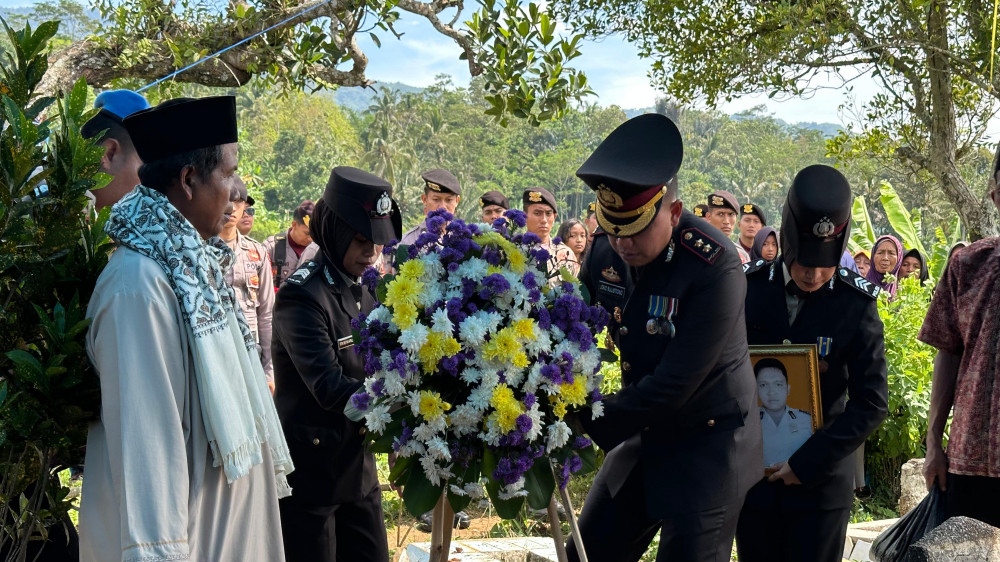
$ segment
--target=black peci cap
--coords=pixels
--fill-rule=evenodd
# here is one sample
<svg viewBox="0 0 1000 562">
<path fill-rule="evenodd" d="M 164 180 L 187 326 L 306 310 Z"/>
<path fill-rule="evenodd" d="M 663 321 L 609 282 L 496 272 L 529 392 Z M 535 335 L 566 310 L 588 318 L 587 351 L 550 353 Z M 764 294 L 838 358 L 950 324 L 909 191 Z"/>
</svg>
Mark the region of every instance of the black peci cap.
<svg viewBox="0 0 1000 562">
<path fill-rule="evenodd" d="M 758 206 L 751 203 L 742 205 L 740 212 L 740 216 L 749 215 L 756 215 L 761 221 L 762 225 L 766 226 L 767 224 L 766 216 L 763 210 Z"/>
<path fill-rule="evenodd" d="M 502 207 L 504 210 L 508 210 L 510 207 L 508 199 L 500 192 L 495 190 L 491 190 L 480 196 L 480 208 L 482 209 L 488 206 L 494 205 Z"/>
<path fill-rule="evenodd" d="M 442 169 L 434 169 L 423 173 L 421 177 L 425 182 L 426 189 L 433 191 L 453 194 L 461 196 L 462 192 L 459 180 L 449 171 Z"/>
<path fill-rule="evenodd" d="M 383 245 L 401 238 L 402 227 L 400 211 L 396 202 L 391 198 L 392 186 L 382 178 L 356 168 L 342 166 L 333 168 L 322 199 L 328 208 L 342 218 L 356 231 L 376 244 Z"/>
<path fill-rule="evenodd" d="M 551 192 L 543 188 L 538 187 L 530 189 L 524 191 L 522 197 L 522 210 L 527 211 L 528 205 L 542 203 L 551 207 L 554 212 L 558 213 L 555 197 Z"/>
<path fill-rule="evenodd" d="M 146 163 L 154 162 L 169 156 L 203 148 L 238 142 L 238 134 L 235 96 L 220 96 L 203 98 L 179 98 L 165 101 L 154 107 L 131 114 L 123 122 L 131 138 L 139 158 Z"/>
<path fill-rule="evenodd" d="M 781 246 L 786 265 L 796 262 L 805 267 L 834 267 L 839 265 L 849 238 L 852 203 L 850 186 L 846 178 L 837 170 L 827 165 L 814 165 L 802 169 L 795 177 L 789 190 L 782 212 Z"/>
<path fill-rule="evenodd" d="M 628 120 L 613 131 L 575 173 L 597 194 L 598 203 L 596 215 L 598 223 L 605 231 L 617 237 L 634 236 L 646 228 L 652 221 L 667 190 L 667 183 L 675 178 L 683 159 L 683 143 L 679 130 L 669 118 L 658 114 L 644 114 Z"/>
</svg>

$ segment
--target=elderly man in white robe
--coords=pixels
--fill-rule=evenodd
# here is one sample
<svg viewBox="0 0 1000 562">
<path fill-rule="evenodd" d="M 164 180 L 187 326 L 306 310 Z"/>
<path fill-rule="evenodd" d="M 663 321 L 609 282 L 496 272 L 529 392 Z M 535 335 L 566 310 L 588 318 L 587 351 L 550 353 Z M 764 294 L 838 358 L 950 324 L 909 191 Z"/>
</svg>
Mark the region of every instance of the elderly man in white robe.
<svg viewBox="0 0 1000 562">
<path fill-rule="evenodd" d="M 234 255 L 217 236 L 233 209 L 233 187 L 237 164 L 237 129 L 234 97 L 171 100 L 131 116 L 123 121 L 144 164 L 139 170 L 140 184 L 113 207 L 106 230 L 118 246 L 98 280 L 87 314 L 92 320 L 86 347 L 102 383 L 101 419 L 90 426 L 80 519 L 81 561 L 89 562 L 165 560 L 178 561 L 284 561 L 277 499 L 291 493 L 285 477 L 293 468 L 251 332 L 223 276 Z"/>
</svg>

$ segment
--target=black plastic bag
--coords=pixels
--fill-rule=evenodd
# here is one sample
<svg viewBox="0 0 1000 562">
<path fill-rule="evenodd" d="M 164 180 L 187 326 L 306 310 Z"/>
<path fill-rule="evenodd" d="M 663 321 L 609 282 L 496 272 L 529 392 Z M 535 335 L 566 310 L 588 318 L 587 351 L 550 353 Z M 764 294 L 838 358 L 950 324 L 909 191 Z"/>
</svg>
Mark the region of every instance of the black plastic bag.
<svg viewBox="0 0 1000 562">
<path fill-rule="evenodd" d="M 928 494 L 916 507 L 879 535 L 873 543 L 870 553 L 871 558 L 877 562 L 902 562 L 909 547 L 943 522 L 946 518 L 945 499 L 945 492 L 941 492 L 936 482 Z"/>
</svg>

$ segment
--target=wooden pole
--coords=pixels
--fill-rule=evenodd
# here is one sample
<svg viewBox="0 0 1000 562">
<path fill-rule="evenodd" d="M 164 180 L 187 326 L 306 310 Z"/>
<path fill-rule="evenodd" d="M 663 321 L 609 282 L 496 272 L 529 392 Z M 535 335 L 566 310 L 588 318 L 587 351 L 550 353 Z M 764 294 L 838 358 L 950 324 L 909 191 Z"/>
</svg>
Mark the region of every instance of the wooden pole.
<svg viewBox="0 0 1000 562">
<path fill-rule="evenodd" d="M 576 547 L 580 562 L 589 562 L 584 546 L 575 514 L 571 502 L 568 490 L 567 488 L 560 488 L 560 493 L 564 509 L 566 511 L 572 538 Z M 552 469 L 558 488 L 559 478 L 555 471 L 554 464 Z"/>
<path fill-rule="evenodd" d="M 447 499 L 447 487 L 442 491 L 442 495 L 432 513 L 432 529 L 431 544 L 429 562 L 447 562 L 450 552 L 450 545 L 454 523 L 454 512 L 450 504 Z"/>
<path fill-rule="evenodd" d="M 565 540 L 562 533 L 561 524 L 558 515 L 555 496 L 553 494 L 547 509 L 550 529 L 555 546 L 558 562 L 568 562 L 568 557 L 566 549 Z"/>
</svg>

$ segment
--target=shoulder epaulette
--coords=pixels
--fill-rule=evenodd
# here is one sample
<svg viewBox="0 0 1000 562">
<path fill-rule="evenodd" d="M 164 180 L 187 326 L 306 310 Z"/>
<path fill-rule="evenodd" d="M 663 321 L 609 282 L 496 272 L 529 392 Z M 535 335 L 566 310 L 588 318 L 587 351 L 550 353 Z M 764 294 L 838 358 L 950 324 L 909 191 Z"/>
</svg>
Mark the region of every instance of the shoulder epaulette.
<svg viewBox="0 0 1000 562">
<path fill-rule="evenodd" d="M 764 270 L 767 263 L 764 259 L 759 259 L 759 260 L 747 262 L 748 263 L 743 264 L 743 270 L 745 274 L 750 274 L 760 270 Z"/>
<path fill-rule="evenodd" d="M 263 246 L 263 243 L 258 241 L 255 239 L 251 237 L 247 236 L 245 236 L 246 239 L 253 243 L 258 245 Z"/>
<path fill-rule="evenodd" d="M 882 291 L 881 287 L 851 270 L 843 267 L 839 267 L 836 276 L 843 282 L 849 286 L 875 300 Z"/>
<path fill-rule="evenodd" d="M 297 285 L 302 285 L 313 275 L 320 269 L 317 261 L 309 261 L 304 265 L 295 270 L 287 279 L 286 282 Z"/>
<path fill-rule="evenodd" d="M 714 264 L 718 257 L 723 254 L 725 250 L 724 243 L 719 242 L 706 234 L 698 228 L 689 228 L 682 231 L 680 238 L 681 245 L 705 261 L 710 264 Z"/>
</svg>

